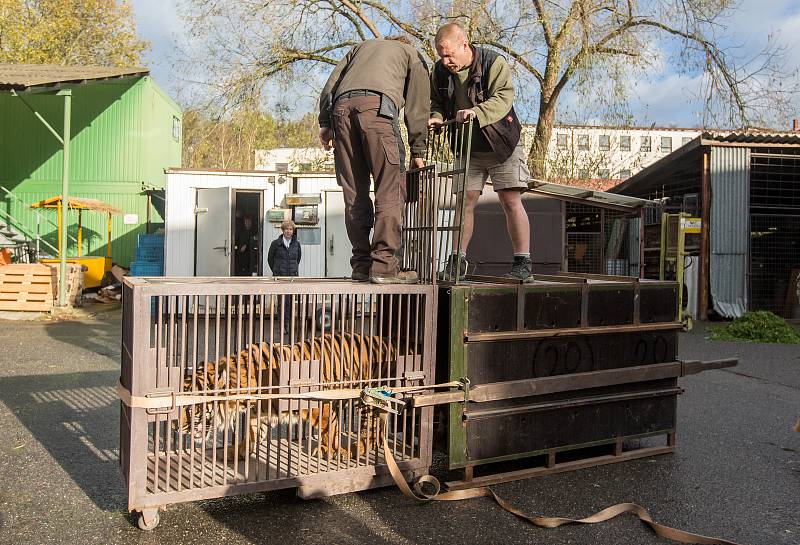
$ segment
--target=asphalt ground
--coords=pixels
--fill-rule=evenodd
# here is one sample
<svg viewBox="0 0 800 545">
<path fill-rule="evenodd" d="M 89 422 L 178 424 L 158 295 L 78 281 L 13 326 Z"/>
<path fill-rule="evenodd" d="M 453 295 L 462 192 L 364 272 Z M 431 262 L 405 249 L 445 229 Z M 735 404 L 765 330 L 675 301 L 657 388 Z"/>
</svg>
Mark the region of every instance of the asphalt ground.
<svg viewBox="0 0 800 545">
<path fill-rule="evenodd" d="M 116 310 L 86 321 L 0 322 L 0 544 L 197 544 L 206 543 L 413 544 L 417 543 L 651 545 L 671 543 L 656 536 L 631 515 L 597 525 L 539 529 L 513 517 L 486 499 L 416 505 L 392 487 L 312 501 L 297 500 L 292 490 L 176 505 L 161 514 L 161 524 L 150 533 L 137 529 L 135 516 L 128 514 L 118 461 L 118 406 L 113 387 L 119 375 L 120 315 Z M 499 485 L 494 490 L 527 513 L 579 518 L 618 502 L 634 502 L 646 507 L 657 522 L 751 545 L 800 544 L 800 434 L 790 429 L 800 414 L 800 348 L 796 346 L 717 342 L 704 339 L 703 325 L 680 337 L 680 355 L 688 359 L 740 358 L 739 367 L 687 377 L 679 382 L 687 392 L 680 397 L 677 453 Z"/>
</svg>

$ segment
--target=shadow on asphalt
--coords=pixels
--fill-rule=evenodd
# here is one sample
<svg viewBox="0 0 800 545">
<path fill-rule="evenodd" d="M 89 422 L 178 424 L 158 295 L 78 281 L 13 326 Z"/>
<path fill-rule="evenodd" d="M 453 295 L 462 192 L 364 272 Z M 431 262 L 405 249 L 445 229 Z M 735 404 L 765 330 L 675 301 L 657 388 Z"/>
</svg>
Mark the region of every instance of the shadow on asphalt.
<svg viewBox="0 0 800 545">
<path fill-rule="evenodd" d="M 119 405 L 114 386 L 119 373 L 115 371 L 103 371 L 45 375 L 0 377 L 0 399 L 41 444 L 61 467 L 98 507 L 104 510 L 125 510 L 127 505 L 118 461 Z"/>
<path fill-rule="evenodd" d="M 74 321 L 55 321 L 45 324 L 45 330 L 48 336 L 57 341 L 70 344 L 98 355 L 111 357 L 118 360 L 120 352 L 121 323 L 117 320 L 104 322 L 100 322 L 87 320 L 78 322 Z M 112 383 L 116 382 L 116 378 Z"/>
</svg>

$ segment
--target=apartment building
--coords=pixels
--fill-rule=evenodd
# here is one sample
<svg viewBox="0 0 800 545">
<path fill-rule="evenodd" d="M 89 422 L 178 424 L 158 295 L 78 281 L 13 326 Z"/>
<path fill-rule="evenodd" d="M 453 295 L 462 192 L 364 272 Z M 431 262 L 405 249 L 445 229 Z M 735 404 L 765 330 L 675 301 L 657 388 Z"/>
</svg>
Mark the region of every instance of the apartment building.
<svg viewBox="0 0 800 545">
<path fill-rule="evenodd" d="M 686 128 L 556 125 L 552 131 L 546 167 L 550 179 L 579 180 L 625 180 L 702 134 L 702 129 Z M 332 153 L 327 153 L 321 148 L 282 148 L 255 151 L 255 170 L 300 172 L 311 171 L 333 171 Z M 535 125 L 524 125 L 523 130 L 523 141 L 528 151 L 532 145 L 535 129 Z"/>
<path fill-rule="evenodd" d="M 550 142 L 546 166 L 549 178 L 578 179 L 626 179 L 686 144 L 701 134 L 702 129 L 654 127 L 588 126 L 575 125 L 558 125 L 553 128 Z M 526 125 L 523 130 L 525 146 L 529 149 L 533 141 L 535 125 Z"/>
<path fill-rule="evenodd" d="M 276 148 L 268 150 L 262 149 L 255 149 L 254 154 L 255 165 L 254 169 L 260 171 L 291 172 L 334 172 L 333 152 L 327 152 L 320 147 L 312 148 Z"/>
</svg>

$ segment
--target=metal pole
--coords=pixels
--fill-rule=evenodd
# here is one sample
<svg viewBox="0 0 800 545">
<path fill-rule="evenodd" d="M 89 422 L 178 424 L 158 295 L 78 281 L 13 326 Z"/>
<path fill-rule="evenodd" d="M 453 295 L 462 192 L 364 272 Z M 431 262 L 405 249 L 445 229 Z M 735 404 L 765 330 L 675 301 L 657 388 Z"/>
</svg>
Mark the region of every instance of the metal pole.
<svg viewBox="0 0 800 545">
<path fill-rule="evenodd" d="M 63 90 L 64 102 L 63 149 L 62 176 L 62 212 L 64 216 L 61 223 L 61 238 L 64 247 L 61 252 L 60 259 L 59 282 L 59 306 L 64 307 L 67 301 L 66 284 L 66 271 L 68 247 L 68 240 L 67 236 L 69 219 L 68 213 L 69 209 L 69 157 L 71 133 L 71 91 Z"/>
</svg>

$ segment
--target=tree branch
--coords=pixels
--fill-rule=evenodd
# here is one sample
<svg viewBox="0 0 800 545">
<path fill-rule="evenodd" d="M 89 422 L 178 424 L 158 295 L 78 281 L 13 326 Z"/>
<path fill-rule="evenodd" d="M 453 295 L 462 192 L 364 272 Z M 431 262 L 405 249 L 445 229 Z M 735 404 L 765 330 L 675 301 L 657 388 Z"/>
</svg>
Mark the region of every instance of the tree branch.
<svg viewBox="0 0 800 545">
<path fill-rule="evenodd" d="M 348 12 L 340 9 L 334 2 L 328 0 L 327 4 L 331 6 L 331 10 L 335 13 L 337 13 L 349 21 L 352 25 L 359 37 L 362 41 L 367 39 L 365 34 L 358 21 L 355 16 Z"/>
<path fill-rule="evenodd" d="M 484 43 L 502 51 L 507 54 L 534 76 L 541 84 L 543 81 L 543 77 L 539 70 L 530 63 L 525 57 L 525 56 L 515 51 L 505 44 L 490 40 L 480 41 L 477 43 Z"/>
<path fill-rule="evenodd" d="M 380 33 L 371 19 L 367 17 L 361 9 L 353 4 L 350 0 L 341 0 L 341 3 L 355 14 L 355 16 L 359 18 L 372 33 L 375 38 L 381 37 L 381 33 Z"/>
<path fill-rule="evenodd" d="M 548 48 L 552 47 L 554 43 L 551 26 L 546 14 L 541 0 L 532 0 L 544 33 L 544 37 Z"/>
<path fill-rule="evenodd" d="M 374 0 L 360 0 L 365 4 L 377 10 L 392 24 L 403 31 L 417 39 L 425 52 L 431 59 L 436 59 L 436 54 L 430 43 L 427 35 L 421 30 L 409 24 L 402 21 L 385 5 Z"/>
</svg>

